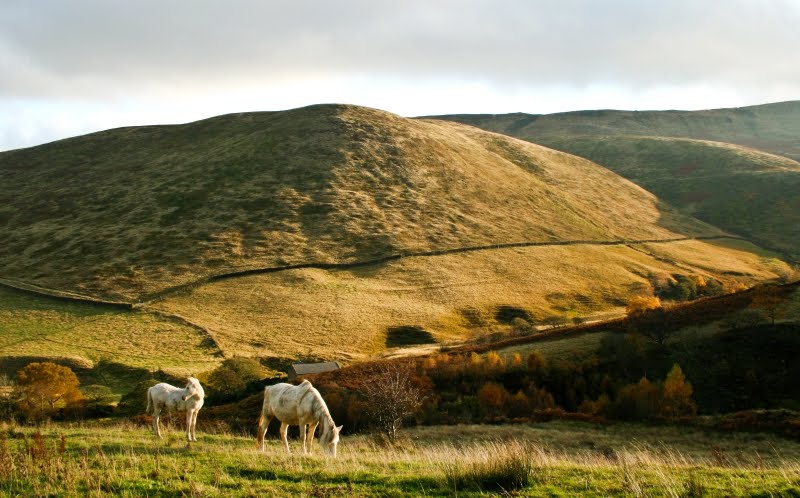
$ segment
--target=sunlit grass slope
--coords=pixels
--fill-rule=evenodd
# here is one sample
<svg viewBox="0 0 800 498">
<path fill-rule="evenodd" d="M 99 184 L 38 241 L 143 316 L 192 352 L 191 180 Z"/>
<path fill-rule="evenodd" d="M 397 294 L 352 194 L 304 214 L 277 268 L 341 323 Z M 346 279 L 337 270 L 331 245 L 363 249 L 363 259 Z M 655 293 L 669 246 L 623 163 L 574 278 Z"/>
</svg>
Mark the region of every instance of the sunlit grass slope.
<svg viewBox="0 0 800 498">
<path fill-rule="evenodd" d="M 465 338 L 470 327 L 463 311 L 476 309 L 492 320 L 496 306 L 507 305 L 528 309 L 537 321 L 549 315 L 564 317 L 604 316 L 609 312 L 623 313 L 630 295 L 645 284 L 650 273 L 694 273 L 726 282 L 750 284 L 779 275 L 787 270 L 785 263 L 757 254 L 757 248 L 741 242 L 735 245 L 695 241 L 626 246 L 579 245 L 504 249 L 430 257 L 406 258 L 382 265 L 344 270 L 301 269 L 214 282 L 154 304 L 158 308 L 180 314 L 207 328 L 226 355 L 287 357 L 312 356 L 338 360 L 358 359 L 386 348 L 388 328 L 412 324 L 430 331 L 439 342 Z"/>
<path fill-rule="evenodd" d="M 528 240 L 635 239 L 719 233 L 716 229 L 673 211 L 645 190 L 586 160 L 518 140 L 443 121 L 406 119 L 378 110 L 343 105 L 322 105 L 287 111 L 227 115 L 183 125 L 121 128 L 0 154 L 0 274 L 42 286 L 131 301 L 209 275 L 250 268 L 313 262 L 351 262 L 400 253 Z"/>
<path fill-rule="evenodd" d="M 112 361 L 126 366 L 154 370 L 161 368 L 173 372 L 198 372 L 213 368 L 220 360 L 219 351 L 207 337 L 197 330 L 147 313 L 118 310 L 87 304 L 65 302 L 0 288 L 0 362 L 2 373 L 13 375 L 15 370 L 31 360 L 46 361 L 57 361 L 81 368 L 90 368 L 102 360 Z"/>
<path fill-rule="evenodd" d="M 550 139 L 548 145 L 589 159 L 603 165 L 649 190 L 662 199 L 686 213 L 716 226 L 796 256 L 800 245 L 800 163 L 789 158 L 735 145 L 705 141 L 650 137 L 606 137 L 578 138 Z"/>
<path fill-rule="evenodd" d="M 443 118 L 506 134 L 587 158 L 631 180 L 691 216 L 796 257 L 800 246 L 800 149 L 800 101 L 796 101 L 741 108 L 698 111 L 584 111 L 544 115 L 511 114 L 501 115 L 452 115 Z"/>
</svg>

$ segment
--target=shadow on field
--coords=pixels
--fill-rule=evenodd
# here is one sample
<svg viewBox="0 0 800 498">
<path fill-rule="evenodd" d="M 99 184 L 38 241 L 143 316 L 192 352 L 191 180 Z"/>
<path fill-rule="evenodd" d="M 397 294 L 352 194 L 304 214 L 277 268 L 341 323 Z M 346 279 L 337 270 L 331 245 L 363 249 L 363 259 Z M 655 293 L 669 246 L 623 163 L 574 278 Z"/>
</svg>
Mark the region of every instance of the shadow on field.
<svg viewBox="0 0 800 498">
<path fill-rule="evenodd" d="M 366 485 L 372 487 L 379 487 L 390 485 L 394 488 L 399 488 L 406 492 L 423 492 L 440 486 L 442 481 L 429 477 L 421 477 L 417 479 L 403 479 L 387 481 L 386 476 L 363 472 L 358 472 L 351 474 L 326 475 L 314 472 L 313 476 L 299 474 L 294 472 L 278 471 L 271 469 L 260 469 L 233 467 L 226 467 L 226 472 L 230 475 L 236 475 L 240 478 L 262 480 L 277 480 L 291 482 L 298 482 L 309 481 L 314 484 L 337 485 Z"/>
</svg>

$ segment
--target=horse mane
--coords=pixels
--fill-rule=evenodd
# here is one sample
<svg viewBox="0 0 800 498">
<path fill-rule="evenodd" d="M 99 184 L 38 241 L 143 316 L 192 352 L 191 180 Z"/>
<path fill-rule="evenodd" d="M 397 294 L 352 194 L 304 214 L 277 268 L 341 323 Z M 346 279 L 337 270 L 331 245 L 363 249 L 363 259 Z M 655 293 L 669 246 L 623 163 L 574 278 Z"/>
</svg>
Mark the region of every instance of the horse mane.
<svg viewBox="0 0 800 498">
<path fill-rule="evenodd" d="M 310 381 L 304 379 L 300 386 L 308 386 L 308 391 L 313 397 L 312 405 L 315 415 L 319 416 L 320 425 L 322 426 L 320 436 L 320 440 L 330 441 L 335 425 L 327 405 L 318 390 L 314 388 Z"/>
</svg>

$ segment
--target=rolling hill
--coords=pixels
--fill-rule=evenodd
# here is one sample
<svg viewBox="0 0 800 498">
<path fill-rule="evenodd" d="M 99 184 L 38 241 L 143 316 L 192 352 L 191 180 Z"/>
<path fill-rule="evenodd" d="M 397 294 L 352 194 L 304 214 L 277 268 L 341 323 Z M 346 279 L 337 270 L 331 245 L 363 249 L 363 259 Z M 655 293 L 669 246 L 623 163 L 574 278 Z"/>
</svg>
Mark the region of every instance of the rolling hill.
<svg viewBox="0 0 800 498">
<path fill-rule="evenodd" d="M 740 108 L 699 111 L 585 111 L 546 115 L 509 114 L 505 115 L 455 115 L 442 118 L 472 125 L 488 130 L 503 133 L 585 157 L 612 170 L 642 186 L 687 214 L 777 250 L 797 260 L 800 237 L 798 214 L 800 210 L 800 162 L 800 101 Z"/>
<path fill-rule="evenodd" d="M 0 154 L 0 220 L 4 242 L 0 258 L 4 275 L 47 287 L 131 300 L 212 274 L 254 268 L 309 263 L 356 262 L 394 254 L 522 241 L 644 239 L 720 234 L 718 230 L 676 213 L 647 192 L 590 162 L 569 155 L 455 124 L 404 119 L 381 111 L 330 104 L 282 112 L 229 115 L 185 125 L 118 129 Z"/>
<path fill-rule="evenodd" d="M 753 245 L 727 237 L 724 231 L 679 212 L 637 185 L 588 160 L 512 138 L 445 121 L 406 119 L 379 110 L 343 105 L 319 105 L 289 111 L 233 114 L 182 125 L 121 128 L 0 154 L 0 275 L 7 283 L 125 302 L 143 313 L 165 312 L 194 324 L 214 344 L 214 354 L 286 358 L 321 357 L 356 360 L 389 347 L 388 329 L 412 325 L 429 331 L 436 341 L 459 339 L 471 333 L 464 311 L 475 309 L 491 318 L 499 305 L 527 308 L 536 318 L 588 316 L 619 312 L 633 292 L 647 285 L 653 274 L 696 274 L 732 287 L 775 278 L 788 271 L 786 265 Z M 195 336 L 186 346 L 199 361 L 216 361 Z M 57 354 L 60 347 L 49 341 L 50 354 Z M 75 355 L 74 341 L 63 354 Z"/>
<path fill-rule="evenodd" d="M 641 111 L 595 110 L 577 111 L 544 115 L 519 113 L 490 115 L 450 115 L 436 117 L 467 124 L 491 131 L 505 134 L 547 145 L 551 139 L 562 139 L 566 137 L 593 137 L 626 136 L 684 138 L 732 143 L 800 160 L 800 101 L 784 102 L 745 107 L 696 111 Z"/>
</svg>

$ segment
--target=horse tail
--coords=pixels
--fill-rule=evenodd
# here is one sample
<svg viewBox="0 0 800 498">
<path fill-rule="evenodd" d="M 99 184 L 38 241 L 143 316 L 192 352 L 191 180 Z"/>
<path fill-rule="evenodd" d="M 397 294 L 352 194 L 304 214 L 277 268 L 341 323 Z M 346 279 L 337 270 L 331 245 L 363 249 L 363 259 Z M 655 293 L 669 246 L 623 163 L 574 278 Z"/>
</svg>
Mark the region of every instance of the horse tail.
<svg viewBox="0 0 800 498">
<path fill-rule="evenodd" d="M 266 431 L 267 427 L 263 427 L 266 421 L 266 412 L 268 408 L 269 400 L 269 392 L 267 388 L 265 388 L 264 393 L 264 399 L 260 415 L 258 422 L 257 437 L 257 443 L 259 448 L 263 446 Z"/>
<path fill-rule="evenodd" d="M 148 389 L 146 398 L 147 398 L 146 414 L 150 414 L 152 410 L 153 406 L 151 389 Z"/>
</svg>

